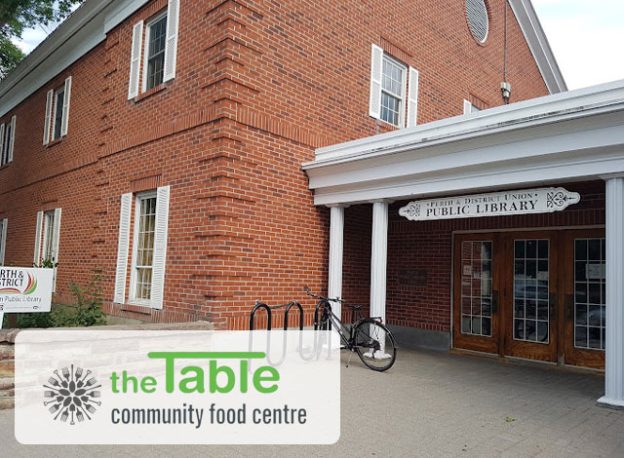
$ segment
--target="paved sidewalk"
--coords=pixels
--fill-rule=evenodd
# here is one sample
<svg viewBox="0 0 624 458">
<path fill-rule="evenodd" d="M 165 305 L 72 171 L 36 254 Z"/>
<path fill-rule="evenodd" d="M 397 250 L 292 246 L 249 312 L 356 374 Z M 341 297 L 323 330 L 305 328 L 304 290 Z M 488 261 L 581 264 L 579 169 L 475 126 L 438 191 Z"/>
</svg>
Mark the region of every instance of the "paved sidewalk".
<svg viewBox="0 0 624 458">
<path fill-rule="evenodd" d="M 262 446 L 165 446 L 116 447 L 22 446 L 16 443 L 13 434 L 12 411 L 0 411 L 0 457 L 197 457 L 201 456 L 302 457 L 368 456 L 479 457 L 502 456 L 515 457 L 624 457 L 624 412 L 597 407 L 595 402 L 603 392 L 603 378 L 597 375 L 557 370 L 552 368 L 507 364 L 494 360 L 466 356 L 401 350 L 395 367 L 387 373 L 379 374 L 366 369 L 354 359 L 351 367 L 342 369 L 342 437 L 335 446 L 276 447 Z"/>
</svg>

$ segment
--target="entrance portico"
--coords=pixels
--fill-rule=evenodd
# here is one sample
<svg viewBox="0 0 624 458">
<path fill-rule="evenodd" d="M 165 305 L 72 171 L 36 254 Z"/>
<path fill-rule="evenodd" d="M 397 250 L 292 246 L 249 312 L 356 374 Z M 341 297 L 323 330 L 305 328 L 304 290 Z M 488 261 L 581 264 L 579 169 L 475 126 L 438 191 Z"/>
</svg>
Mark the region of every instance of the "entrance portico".
<svg viewBox="0 0 624 458">
<path fill-rule="evenodd" d="M 388 220 L 399 217 L 396 206 L 389 206 L 389 202 L 402 201 L 401 207 L 411 201 L 505 191 L 565 186 L 586 182 L 595 187 L 604 182 L 604 203 L 597 213 L 606 214 L 606 221 L 597 216 L 588 226 L 568 217 L 572 225 L 554 226 L 556 219 L 525 219 L 531 227 L 518 222 L 516 235 L 506 235 L 504 244 L 512 254 L 498 258 L 509 265 L 508 275 L 501 270 L 500 277 L 511 279 L 496 292 L 510 294 L 507 328 L 501 327 L 502 340 L 526 347 L 532 338 L 541 355 L 546 353 L 543 344 L 563 346 L 565 315 L 571 310 L 566 301 L 582 279 L 565 275 L 564 253 L 574 251 L 575 242 L 600 240 L 606 230 L 606 288 L 605 387 L 605 395 L 599 402 L 624 407 L 624 82 L 616 83 L 541 98 L 317 150 L 316 161 L 304 165 L 318 205 L 331 206 L 330 247 L 330 262 L 330 295 L 342 297 L 342 281 L 337 279 L 343 264 L 344 227 L 349 224 L 345 206 L 372 205 L 370 249 L 370 314 L 385 319 L 392 315 L 392 310 L 386 310 L 388 271 Z M 504 318 L 485 294 L 479 297 L 479 326 L 491 326 Z M 447 316 L 453 327 L 453 346 L 458 348 L 461 338 L 471 335 L 461 323 L 462 316 Z M 584 262 L 592 275 L 586 283 L 599 283 L 601 260 L 590 261 L 569 257 L 569 264 Z M 513 273 L 514 261 L 529 267 L 540 262 L 549 269 L 535 273 Z M 523 301 L 523 312 L 533 304 L 542 317 L 529 320 L 517 314 L 519 300 Z M 545 257 L 520 257 L 520 247 L 541 246 Z M 509 227 L 509 216 L 497 216 L 489 221 L 491 230 Z M 483 242 L 489 240 L 486 236 L 470 237 L 453 230 L 455 240 Z M 526 278 L 540 285 L 524 294 L 518 285 Z M 450 264 L 457 256 L 446 253 L 430 262 Z M 460 279 L 456 269 L 452 288 L 457 296 Z M 548 358 L 537 358 L 551 360 L 564 353 L 551 348 Z M 483 257 L 479 275 L 487 271 L 489 259 Z M 582 328 L 578 320 L 571 325 L 573 335 Z M 406 221 L 415 232 L 423 223 Z M 560 295 L 551 297 L 553 285 L 559 285 Z M 586 321 L 597 319 L 589 310 L 584 317 Z M 562 338 L 562 344 L 552 343 L 557 334 Z M 544 303 L 544 312 L 539 312 L 540 300 Z M 479 282 L 488 282 L 487 277 L 479 276 Z M 564 285 L 564 278 L 572 278 L 569 284 Z M 523 339 L 518 338 L 521 322 Z M 457 309 L 449 303 L 450 314 Z M 580 309 L 575 301 L 572 310 Z"/>
</svg>

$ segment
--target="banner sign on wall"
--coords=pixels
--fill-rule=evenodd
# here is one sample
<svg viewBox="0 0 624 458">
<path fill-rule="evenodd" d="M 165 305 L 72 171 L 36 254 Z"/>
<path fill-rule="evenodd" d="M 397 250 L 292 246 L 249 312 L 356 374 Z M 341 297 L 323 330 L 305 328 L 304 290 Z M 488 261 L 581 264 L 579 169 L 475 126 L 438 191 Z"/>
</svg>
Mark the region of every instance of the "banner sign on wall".
<svg viewBox="0 0 624 458">
<path fill-rule="evenodd" d="M 25 330 L 17 334 L 15 346 L 15 437 L 23 444 L 140 444 L 152 446 L 158 444 L 333 444 L 340 438 L 340 338 L 336 331 L 128 331 L 106 330 Z"/>
<path fill-rule="evenodd" d="M 545 213 L 550 213 L 563 210 L 569 206 L 580 202 L 580 195 L 575 192 L 570 192 L 563 188 L 539 188 L 533 189 L 501 192 L 424 200 L 411 202 L 399 210 L 400 215 L 412 221 L 423 221 L 447 219 L 534 214 Z"/>
<path fill-rule="evenodd" d="M 0 267 L 0 313 L 15 313 L 48 312 L 51 310 L 51 301 L 53 285 L 53 269 L 41 268 L 30 268 Z"/>
</svg>

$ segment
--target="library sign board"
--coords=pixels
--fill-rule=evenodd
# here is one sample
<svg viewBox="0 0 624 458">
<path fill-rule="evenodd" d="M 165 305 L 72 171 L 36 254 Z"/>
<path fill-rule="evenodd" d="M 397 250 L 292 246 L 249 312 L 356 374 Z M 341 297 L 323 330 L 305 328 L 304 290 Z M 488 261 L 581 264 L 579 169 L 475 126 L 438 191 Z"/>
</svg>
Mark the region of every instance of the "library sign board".
<svg viewBox="0 0 624 458">
<path fill-rule="evenodd" d="M 484 194 L 453 197 L 446 197 L 428 200 L 414 201 L 400 209 L 399 214 L 411 221 L 426 221 L 433 220 L 495 216 L 519 215 L 549 213 L 565 210 L 568 206 L 580 203 L 580 195 L 575 192 L 570 192 L 563 188 L 539 188 L 531 189 L 499 192 Z"/>
<path fill-rule="evenodd" d="M 2 323 L 1 318 L 4 313 L 19 313 L 50 312 L 51 308 L 51 301 L 53 285 L 53 277 L 54 269 L 44 268 L 31 268 L 9 267 L 0 266 L 0 328 Z"/>
</svg>

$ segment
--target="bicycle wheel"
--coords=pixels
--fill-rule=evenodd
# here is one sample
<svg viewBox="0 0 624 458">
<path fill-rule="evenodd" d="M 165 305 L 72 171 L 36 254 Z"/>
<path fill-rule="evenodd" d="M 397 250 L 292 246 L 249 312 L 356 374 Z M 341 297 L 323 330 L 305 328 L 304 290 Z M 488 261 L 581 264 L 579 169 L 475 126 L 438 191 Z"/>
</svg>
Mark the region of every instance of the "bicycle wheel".
<svg viewBox="0 0 624 458">
<path fill-rule="evenodd" d="M 362 362 L 368 367 L 373 370 L 382 372 L 388 370 L 395 363 L 397 349 L 395 339 L 389 330 L 382 324 L 377 321 L 371 319 L 363 321 L 357 325 L 354 338 L 354 347 Z"/>
</svg>

